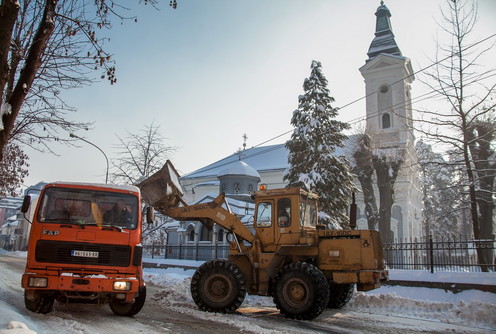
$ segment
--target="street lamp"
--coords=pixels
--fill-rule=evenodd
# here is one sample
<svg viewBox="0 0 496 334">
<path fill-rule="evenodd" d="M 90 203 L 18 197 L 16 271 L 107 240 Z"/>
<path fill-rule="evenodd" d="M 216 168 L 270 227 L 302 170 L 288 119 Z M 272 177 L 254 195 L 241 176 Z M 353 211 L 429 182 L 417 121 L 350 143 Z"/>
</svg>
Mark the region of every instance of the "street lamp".
<svg viewBox="0 0 496 334">
<path fill-rule="evenodd" d="M 109 183 L 108 182 L 109 162 L 107 157 L 103 150 L 99 147 L 93 143 L 87 140 L 72 133 L 70 133 L 70 137 L 79 139 L 93 146 L 99 150 L 104 156 L 106 160 L 106 176 L 105 183 Z"/>
</svg>

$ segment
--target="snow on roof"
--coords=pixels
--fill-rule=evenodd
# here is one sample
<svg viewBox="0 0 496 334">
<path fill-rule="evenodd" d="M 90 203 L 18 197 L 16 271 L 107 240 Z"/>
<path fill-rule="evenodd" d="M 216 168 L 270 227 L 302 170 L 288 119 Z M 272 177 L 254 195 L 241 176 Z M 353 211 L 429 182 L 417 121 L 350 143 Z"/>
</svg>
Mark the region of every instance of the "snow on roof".
<svg viewBox="0 0 496 334">
<path fill-rule="evenodd" d="M 259 173 L 277 170 L 284 170 L 289 167 L 288 158 L 289 151 L 286 149 L 285 144 L 276 144 L 278 145 L 260 146 L 247 149 L 243 152 L 244 156 L 242 162 L 244 162 Z M 181 177 L 181 180 L 198 178 L 215 177 L 224 171 L 240 161 L 237 153 L 233 153 L 232 155 L 192 172 Z M 351 135 L 345 142 L 343 148 L 337 147 L 335 153 L 336 156 L 342 156 L 351 157 L 353 147 L 355 144 L 355 135 Z"/>
<path fill-rule="evenodd" d="M 260 176 L 258 172 L 252 167 L 245 162 L 243 161 L 237 161 L 233 163 L 232 163 L 218 173 L 217 177 L 220 177 L 230 175 L 244 175 L 253 177 L 261 179 L 260 178 Z"/>
<path fill-rule="evenodd" d="M 54 185 L 61 186 L 65 185 L 70 186 L 75 186 L 94 187 L 111 189 L 118 190 L 122 190 L 132 192 L 138 192 L 140 191 L 138 187 L 131 185 L 126 185 L 108 184 L 94 183 L 72 182 L 68 182 L 56 181 L 58 182 L 53 182 L 48 185 Z"/>
<path fill-rule="evenodd" d="M 264 171 L 288 169 L 289 165 L 287 160 L 288 152 L 285 147 L 285 144 L 276 144 L 278 145 L 260 146 L 247 149 L 242 153 L 244 154 L 243 161 L 259 172 Z M 181 177 L 181 179 L 190 179 L 208 177 L 216 177 L 219 172 L 231 164 L 239 161 L 238 153 L 233 153 L 232 155 L 192 172 Z"/>
</svg>

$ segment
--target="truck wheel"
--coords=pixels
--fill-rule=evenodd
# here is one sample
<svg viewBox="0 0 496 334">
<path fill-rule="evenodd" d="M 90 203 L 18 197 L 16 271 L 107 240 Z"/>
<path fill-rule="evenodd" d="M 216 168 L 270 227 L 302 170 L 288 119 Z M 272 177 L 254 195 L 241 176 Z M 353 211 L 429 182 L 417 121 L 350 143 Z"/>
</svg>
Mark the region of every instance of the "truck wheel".
<svg viewBox="0 0 496 334">
<path fill-rule="evenodd" d="M 114 314 L 122 316 L 126 316 L 130 317 L 135 315 L 140 312 L 144 305 L 146 298 L 146 286 L 144 286 L 139 288 L 139 292 L 133 303 L 127 303 L 120 300 L 114 299 L 109 303 L 109 305 Z"/>
<path fill-rule="evenodd" d="M 33 312 L 44 314 L 51 312 L 53 308 L 55 298 L 53 292 L 40 291 L 34 290 L 28 291 L 30 290 L 25 290 L 24 297 L 25 305 L 27 309 Z"/>
<path fill-rule="evenodd" d="M 302 320 L 310 320 L 320 315 L 327 305 L 329 297 L 329 286 L 325 276 L 316 266 L 302 262 L 295 262 L 285 266 L 279 273 L 275 281 L 274 302 L 276 306 L 285 317 Z"/>
<path fill-rule="evenodd" d="M 336 284 L 330 282 L 329 285 L 330 292 L 329 297 L 329 301 L 327 307 L 330 308 L 337 309 L 341 308 L 346 305 L 353 295 L 354 291 L 354 284 Z"/>
<path fill-rule="evenodd" d="M 200 310 L 209 312 L 224 313 L 233 313 L 242 303 L 245 297 L 246 293 L 245 279 L 239 268 L 228 260 L 218 260 L 209 261 L 201 265 L 196 271 L 192 278 L 191 285 L 191 293 L 194 301 Z"/>
</svg>

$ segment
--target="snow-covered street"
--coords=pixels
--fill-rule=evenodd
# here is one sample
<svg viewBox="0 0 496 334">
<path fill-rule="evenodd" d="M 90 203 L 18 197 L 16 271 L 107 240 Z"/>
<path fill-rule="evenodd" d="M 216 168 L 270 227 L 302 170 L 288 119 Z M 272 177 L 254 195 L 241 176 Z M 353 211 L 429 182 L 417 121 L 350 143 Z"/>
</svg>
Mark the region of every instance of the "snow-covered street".
<svg viewBox="0 0 496 334">
<path fill-rule="evenodd" d="M 189 292 L 189 285 L 193 270 L 173 269 L 145 269 L 145 276 L 149 290 L 147 301 L 142 311 L 132 318 L 115 316 L 107 306 L 99 307 L 92 305 L 68 305 L 56 304 L 53 312 L 46 315 L 33 313 L 25 309 L 20 279 L 25 263 L 25 253 L 9 253 L 1 252 L 0 257 L 1 269 L 0 274 L 0 333 L 16 334 L 21 333 L 120 333 L 248 333 L 405 333 L 484 333 L 496 331 L 496 297 L 493 293 L 471 290 L 455 294 L 436 289 L 385 286 L 367 293 L 356 293 L 352 300 L 341 310 L 327 310 L 314 321 L 299 321 L 287 319 L 281 316 L 269 297 L 248 296 L 236 314 L 213 314 L 200 311 L 193 302 Z M 488 279 L 483 274 L 480 279 Z"/>
</svg>

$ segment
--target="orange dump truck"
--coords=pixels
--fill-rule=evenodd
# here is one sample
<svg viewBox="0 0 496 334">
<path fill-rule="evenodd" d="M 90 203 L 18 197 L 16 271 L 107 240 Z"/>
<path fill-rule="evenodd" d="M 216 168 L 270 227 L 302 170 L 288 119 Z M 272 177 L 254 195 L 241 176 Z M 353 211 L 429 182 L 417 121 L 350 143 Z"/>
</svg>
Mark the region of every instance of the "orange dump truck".
<svg viewBox="0 0 496 334">
<path fill-rule="evenodd" d="M 102 304 L 109 303 L 111 309 L 116 315 L 131 316 L 137 314 L 143 307 L 146 296 L 146 289 L 142 272 L 142 249 L 141 240 L 142 222 L 141 197 L 139 188 L 132 186 L 72 183 L 50 183 L 43 188 L 36 203 L 32 219 L 26 268 L 22 280 L 26 308 L 36 313 L 47 313 L 51 311 L 55 300 L 64 303 L 72 302 Z M 31 203 L 31 196 L 27 195 L 24 200 L 22 212 L 26 213 Z"/>
</svg>

